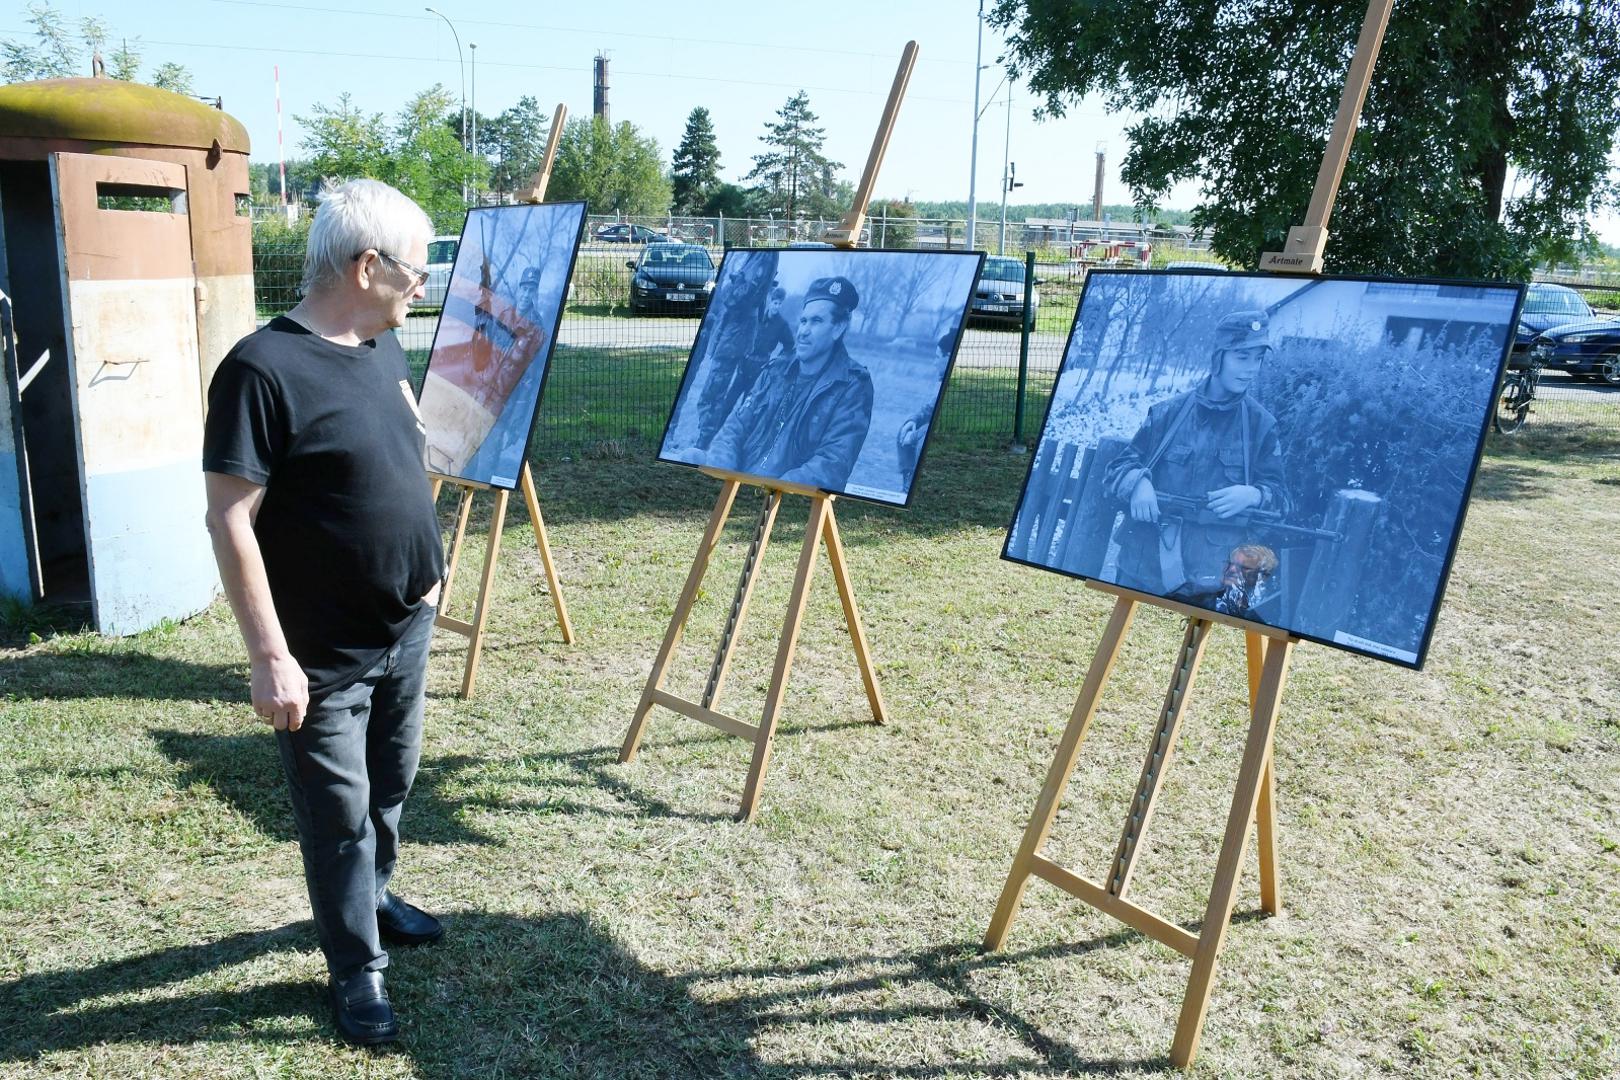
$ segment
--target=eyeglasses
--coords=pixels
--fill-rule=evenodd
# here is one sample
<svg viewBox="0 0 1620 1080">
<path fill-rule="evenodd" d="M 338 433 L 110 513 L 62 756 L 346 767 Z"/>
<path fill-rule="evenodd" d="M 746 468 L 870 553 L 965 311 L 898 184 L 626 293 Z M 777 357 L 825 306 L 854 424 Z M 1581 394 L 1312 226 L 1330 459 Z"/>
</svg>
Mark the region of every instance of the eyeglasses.
<svg viewBox="0 0 1620 1080">
<path fill-rule="evenodd" d="M 429 270 L 425 267 L 418 266 L 379 249 L 372 248 L 367 251 L 375 251 L 379 257 L 391 263 L 412 277 L 412 287 L 426 282 L 429 277 Z M 352 256 L 352 260 L 357 261 L 367 253 L 363 251 Z"/>
</svg>

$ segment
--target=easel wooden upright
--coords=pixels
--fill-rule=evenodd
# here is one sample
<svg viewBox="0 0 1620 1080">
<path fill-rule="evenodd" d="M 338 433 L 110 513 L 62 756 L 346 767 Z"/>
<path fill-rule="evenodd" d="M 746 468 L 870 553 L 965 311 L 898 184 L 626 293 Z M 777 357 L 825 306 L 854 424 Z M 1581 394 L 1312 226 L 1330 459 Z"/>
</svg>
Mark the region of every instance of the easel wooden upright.
<svg viewBox="0 0 1620 1080">
<path fill-rule="evenodd" d="M 489 609 L 490 599 L 510 492 L 503 488 L 429 471 L 434 503 L 445 485 L 460 489 L 457 522 L 447 561 L 447 570 L 435 625 L 467 637 L 469 641 L 460 696 L 465 699 L 471 696 L 478 668 Z M 479 491 L 494 491 L 495 498 L 484 565 L 472 620 L 461 620 L 447 614 L 474 496 Z M 526 503 L 564 643 L 573 643 L 574 636 L 547 534 L 530 465 L 525 458 L 520 471 L 519 484 Z M 557 105 L 542 162 L 523 201 L 530 203 L 542 203 L 567 114 L 566 105 Z"/>
<path fill-rule="evenodd" d="M 834 495 L 812 488 L 704 467 L 703 472 L 721 479 L 722 487 L 622 747 L 620 762 L 630 762 L 637 752 L 651 710 L 656 704 L 753 743 L 752 759 L 737 818 L 750 822 L 756 811 L 781 705 L 784 697 L 819 548 L 824 541 L 874 721 L 885 723 L 886 713 L 850 578 L 833 507 Z M 782 498 L 789 494 L 806 496 L 810 501 L 809 516 L 760 723 L 754 725 L 718 711 L 716 706 Z M 662 688 L 706 572 L 739 490 L 745 485 L 763 489 L 765 497 L 722 635 L 700 701 L 690 701 Z M 915 41 L 905 47 L 851 210 L 826 238 L 840 248 L 856 247 L 875 182 L 918 51 Z"/>
<path fill-rule="evenodd" d="M 1296 638 L 1283 631 L 1249 624 L 1209 611 L 1093 581 L 1087 586 L 1115 597 L 1115 604 L 1004 885 L 983 944 L 990 951 L 1003 945 L 1031 877 L 1039 877 L 1194 961 L 1170 1054 L 1175 1065 L 1189 1068 L 1196 1055 L 1214 981 L 1216 965 L 1234 907 L 1250 825 L 1257 827 L 1261 909 L 1270 915 L 1281 914 L 1272 740 Z M 1251 720 L 1207 906 L 1197 934 L 1130 901 L 1127 895 L 1138 857 L 1145 845 L 1157 795 L 1171 760 L 1208 637 L 1216 625 L 1229 625 L 1245 632 Z M 1080 749 L 1137 607 L 1145 604 L 1171 611 L 1186 618 L 1185 632 L 1144 764 L 1109 871 L 1100 883 L 1080 876 L 1042 854 Z M 1321 272 L 1329 216 L 1393 1 L 1370 1 L 1305 224 L 1290 230 L 1286 252 L 1266 254 L 1261 268 L 1308 274 Z"/>
</svg>

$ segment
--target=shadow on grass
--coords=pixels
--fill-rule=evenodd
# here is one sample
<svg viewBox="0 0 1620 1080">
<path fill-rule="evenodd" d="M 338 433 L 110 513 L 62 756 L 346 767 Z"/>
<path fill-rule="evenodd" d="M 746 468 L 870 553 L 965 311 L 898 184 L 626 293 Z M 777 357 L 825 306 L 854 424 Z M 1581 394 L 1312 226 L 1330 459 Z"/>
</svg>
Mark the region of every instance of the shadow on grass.
<svg viewBox="0 0 1620 1080">
<path fill-rule="evenodd" d="M 245 664 L 200 664 L 122 648 L 98 648 L 103 640 L 86 634 L 80 640 L 88 647 L 61 651 L 36 652 L 0 661 L 0 692 L 20 698 L 74 699 L 85 698 L 133 698 L 150 700 L 248 702 L 249 675 Z"/>
<path fill-rule="evenodd" d="M 503 845 L 503 835 L 468 824 L 468 816 L 483 813 L 522 813 L 533 816 L 593 816 L 623 818 L 666 818 L 708 822 L 730 820 L 724 815 L 686 812 L 642 792 L 619 772 L 617 747 L 598 747 L 585 750 L 535 754 L 514 762 L 457 755 L 423 758 L 406 808 L 403 829 L 409 843 Z M 268 837 L 283 841 L 296 839 L 276 745 L 267 728 L 236 735 L 212 735 L 161 729 L 150 733 L 161 753 L 183 768 L 175 783 L 182 789 L 202 782 Z M 540 792 L 532 797 L 507 794 L 525 789 Z"/>
<path fill-rule="evenodd" d="M 583 459 L 539 463 L 534 474 L 553 547 L 567 546 L 567 525 L 576 522 L 618 521 L 637 517 L 667 520 L 699 531 L 721 488 L 721 482 L 688 467 L 655 461 L 656 450 L 647 450 L 644 456 L 615 450 L 613 454 Z M 847 547 L 883 543 L 896 534 L 928 537 L 953 533 L 965 527 L 1004 528 L 1010 521 L 1030 458 L 1001 449 L 966 449 L 949 446 L 931 450 L 910 508 L 890 507 L 843 498 L 837 502 L 837 513 Z M 729 521 L 732 531 L 751 529 L 763 495 L 760 489 L 749 487 L 740 492 Z M 809 500 L 793 496 L 784 502 L 779 522 L 802 528 Z M 471 532 L 486 534 L 494 499 L 476 498 L 470 520 Z M 453 527 L 457 500 L 444 493 L 439 502 L 440 518 L 447 535 Z M 528 524 L 527 510 L 520 499 L 509 502 L 506 528 Z"/>
<path fill-rule="evenodd" d="M 979 1076 L 1109 1074 L 1128 1068 L 1168 1069 L 1163 1058 L 1130 1061 L 1093 1058 L 973 988 L 975 973 L 1035 958 L 1076 955 L 1131 940 L 1129 932 L 1024 953 L 983 955 L 967 942 L 898 956 L 836 958 L 799 965 L 669 974 L 647 967 L 586 915 L 567 913 L 533 919 L 470 911 L 446 916 L 447 934 L 434 948 L 396 953 L 386 978 L 402 1020 L 403 1038 L 385 1053 L 406 1055 L 420 1076 L 762 1077 L 771 1080 L 856 1073 L 929 1079 L 966 1071 Z M 322 983 L 286 980 L 247 985 L 268 959 L 314 948 L 313 926 L 302 922 L 266 931 L 238 934 L 213 942 L 175 947 L 77 970 L 27 975 L 0 986 L 0 1062 L 28 1061 L 45 1054 L 89 1050 L 106 1055 L 114 1045 L 238 1044 L 282 1057 L 299 1047 L 324 1056 L 343 1051 L 363 1063 L 368 1052 L 337 1050 Z M 845 1058 L 781 1064 L 762 1062 L 755 1049 L 761 1027 L 814 1026 L 819 1043 L 837 1043 L 837 1025 L 905 1025 L 919 1021 L 990 1024 L 1021 1044 L 1016 1059 L 909 1065 Z M 913 985 L 946 1004 L 839 1009 L 835 996 Z M 770 989 L 727 997 L 707 985 L 736 979 L 759 981 Z"/>
<path fill-rule="evenodd" d="M 1551 480 L 1545 472 L 1535 467 L 1499 458 L 1487 458 L 1478 472 L 1471 496 L 1472 500 L 1499 502 L 1516 502 L 1532 500 L 1544 495 Z"/>
</svg>

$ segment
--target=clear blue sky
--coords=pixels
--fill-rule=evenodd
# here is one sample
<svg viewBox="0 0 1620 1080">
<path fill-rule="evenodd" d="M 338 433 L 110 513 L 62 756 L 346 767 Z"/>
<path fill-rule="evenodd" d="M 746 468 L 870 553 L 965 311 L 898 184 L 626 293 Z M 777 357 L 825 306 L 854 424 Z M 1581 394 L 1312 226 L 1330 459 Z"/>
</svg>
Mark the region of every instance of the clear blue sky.
<svg viewBox="0 0 1620 1080">
<path fill-rule="evenodd" d="M 528 93 L 548 112 L 561 100 L 576 117 L 591 111 L 591 60 L 600 49 L 611 56 L 611 117 L 632 122 L 657 140 L 668 160 L 693 106 L 707 106 L 715 120 L 724 176 L 734 180 L 747 173 L 764 124 L 794 91 L 805 89 L 827 132 L 826 152 L 857 180 L 904 42 L 915 38 L 922 51 L 878 185 L 878 196 L 965 200 L 968 192 L 977 1 L 964 0 L 822 0 L 818 4 L 711 0 L 682 4 L 608 0 L 593 4 L 464 2 L 447 0 L 434 5 L 453 21 L 467 59 L 468 92 L 484 115 L 496 114 Z M 192 69 L 197 93 L 223 96 L 227 110 L 248 126 L 256 161 L 276 160 L 273 68 L 280 66 L 286 156 L 301 156 L 298 115 L 347 91 L 364 110 L 394 113 L 410 94 L 438 82 L 459 95 L 462 70 L 449 26 L 417 2 L 335 4 L 296 0 L 59 0 L 55 6 L 71 18 L 97 14 L 144 52 L 144 70 L 171 59 Z M 1098 102 L 1082 102 L 1060 120 L 1036 121 L 1031 97 L 1014 85 L 1009 147 L 1022 187 L 1012 201 L 1090 204 L 1097 145 L 1107 146 L 1106 202 L 1130 201 L 1117 175 L 1126 118 L 1108 115 Z M 998 203 L 1009 118 L 998 65 L 1000 38 L 987 29 L 977 178 L 983 215 Z M 23 36 L 24 0 L 2 0 L 0 37 Z M 1165 203 L 1185 209 L 1197 202 L 1196 185 L 1183 185 Z M 1610 215 L 1598 228 L 1610 243 L 1620 242 L 1620 222 Z"/>
<path fill-rule="evenodd" d="M 491 116 L 529 93 L 548 111 L 561 100 L 575 116 L 591 111 L 592 59 L 599 49 L 610 54 L 612 118 L 631 121 L 658 140 L 668 160 L 693 106 L 706 106 L 714 117 L 725 177 L 738 180 L 750 167 L 764 124 L 792 93 L 804 88 L 827 131 L 826 151 L 853 181 L 860 174 L 903 44 L 916 38 L 921 53 L 879 183 L 880 197 L 967 198 L 977 4 L 971 0 L 828 0 L 814 5 L 710 0 L 695 4 L 632 2 L 521 4 L 448 0 L 437 4 L 459 31 L 471 83 L 475 42 L 478 111 Z M 118 33 L 137 40 L 147 69 L 169 59 L 190 67 L 198 94 L 223 95 L 227 110 L 248 127 L 257 161 L 276 159 L 273 69 L 279 64 L 286 156 L 300 156 L 301 129 L 294 117 L 347 91 L 367 111 L 395 112 L 409 94 L 438 82 L 459 95 L 461 74 L 451 29 L 417 2 L 324 4 L 301 0 L 171 0 L 166 3 L 58 0 L 55 6 L 69 16 L 100 15 Z M 1097 108 L 1079 108 L 1060 121 L 1035 122 L 1032 98 L 1014 88 L 1010 154 L 1023 184 L 1014 201 L 1090 203 L 1096 143 L 1106 141 L 1111 162 L 1107 202 L 1129 201 L 1116 172 L 1124 147 L 1120 122 Z M 981 203 L 998 202 L 1008 116 L 1004 86 L 981 122 L 978 184 Z M 984 105 L 1003 74 L 995 64 L 1001 39 L 987 30 L 984 41 Z M 0 36 L 22 37 L 24 2 L 5 0 Z M 1190 188 L 1175 205 L 1190 206 L 1196 194 Z"/>
</svg>

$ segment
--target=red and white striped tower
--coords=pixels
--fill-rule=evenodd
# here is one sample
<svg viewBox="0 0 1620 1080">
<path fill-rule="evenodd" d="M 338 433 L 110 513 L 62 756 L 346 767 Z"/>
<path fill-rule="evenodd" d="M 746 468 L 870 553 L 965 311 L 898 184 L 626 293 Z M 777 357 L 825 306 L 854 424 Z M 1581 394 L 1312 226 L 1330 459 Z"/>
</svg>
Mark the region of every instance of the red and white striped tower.
<svg viewBox="0 0 1620 1080">
<path fill-rule="evenodd" d="M 275 95 L 275 105 L 277 129 L 278 155 L 281 202 L 284 207 L 287 203 L 286 173 L 282 132 L 281 101 L 279 86 L 279 65 L 274 65 Z"/>
</svg>

